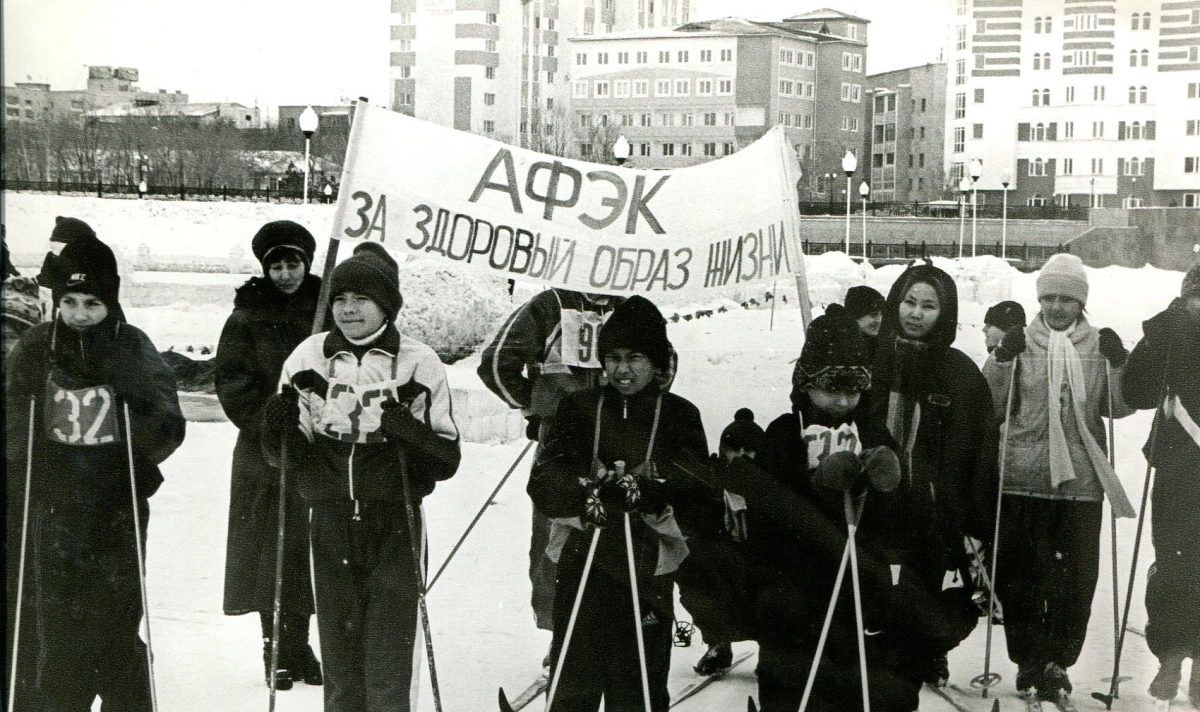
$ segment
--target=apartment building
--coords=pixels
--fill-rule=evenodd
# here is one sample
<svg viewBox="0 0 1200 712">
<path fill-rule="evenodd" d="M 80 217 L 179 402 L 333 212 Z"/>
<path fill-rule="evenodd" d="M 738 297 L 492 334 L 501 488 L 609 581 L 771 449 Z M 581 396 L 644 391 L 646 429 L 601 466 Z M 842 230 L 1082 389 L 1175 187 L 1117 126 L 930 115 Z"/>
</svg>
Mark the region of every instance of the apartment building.
<svg viewBox="0 0 1200 712">
<path fill-rule="evenodd" d="M 950 183 L 956 183 L 976 158 L 984 165 L 978 184 L 981 200 L 999 201 L 1004 182 L 1009 182 L 1009 203 L 1035 205 L 1150 206 L 1200 206 L 1200 3 L 1189 1 L 1129 0 L 953 0 L 946 109 L 945 160 Z"/>
<path fill-rule="evenodd" d="M 887 202 L 925 202 L 942 198 L 947 187 L 943 156 L 944 141 L 946 84 L 946 66 L 943 62 L 924 65 L 868 76 L 871 119 L 870 150 L 871 171 L 868 177 L 872 200 Z"/>
<path fill-rule="evenodd" d="M 556 153 L 567 150 L 561 132 L 544 132 L 548 116 L 552 124 L 567 124 L 569 105 L 569 37 L 678 25 L 690 20 L 692 0 L 413 0 L 391 0 L 390 108 L 431 122 L 481 134 L 524 147 Z"/>
<path fill-rule="evenodd" d="M 673 168 L 701 163 L 733 152 L 764 135 L 772 126 L 782 125 L 805 171 L 800 188 L 801 199 L 820 200 L 842 183 L 824 179 L 825 172 L 840 171 L 840 160 L 847 149 L 863 157 L 867 132 L 866 98 L 867 20 L 836 11 L 824 10 L 771 22 L 754 22 L 738 18 L 688 23 L 679 26 L 573 38 L 570 75 L 573 156 L 604 160 L 618 135 L 624 135 L 633 147 L 632 163 L 644 168 Z"/>
<path fill-rule="evenodd" d="M 12 87 L 3 87 L 5 112 L 4 120 L 15 124 L 70 119 L 82 120 L 88 112 L 123 103 L 136 107 L 160 107 L 180 105 L 188 103 L 188 95 L 180 91 L 170 92 L 163 90 L 152 92 L 143 91 L 133 84 L 139 80 L 137 68 L 100 66 L 89 66 L 88 71 L 87 88 L 82 90 L 52 90 L 50 84 L 30 81 L 18 82 Z"/>
</svg>

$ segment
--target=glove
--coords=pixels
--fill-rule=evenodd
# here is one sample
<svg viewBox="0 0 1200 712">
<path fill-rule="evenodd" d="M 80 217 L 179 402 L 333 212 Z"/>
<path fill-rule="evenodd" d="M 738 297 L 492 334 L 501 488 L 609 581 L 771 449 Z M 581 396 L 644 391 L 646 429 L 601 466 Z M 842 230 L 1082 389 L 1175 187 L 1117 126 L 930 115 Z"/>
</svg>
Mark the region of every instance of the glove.
<svg viewBox="0 0 1200 712">
<path fill-rule="evenodd" d="M 1010 362 L 1026 350 L 1026 340 L 1024 328 L 1014 328 L 1005 334 L 1000 343 L 992 352 L 995 359 L 998 363 L 1005 363 Z"/>
<path fill-rule="evenodd" d="M 660 515 L 667 505 L 669 497 L 669 487 L 666 481 L 653 478 L 644 478 L 638 481 L 640 500 L 637 506 L 638 511 L 654 515 Z"/>
<path fill-rule="evenodd" d="M 861 456 L 862 464 L 872 488 L 880 492 L 891 492 L 895 490 L 901 481 L 901 467 L 897 455 L 891 448 L 884 446 L 878 446 L 864 450 Z"/>
<path fill-rule="evenodd" d="M 817 467 L 813 476 L 813 484 L 838 491 L 847 492 L 852 490 L 863 470 L 863 464 L 854 453 L 846 451 L 839 451 L 826 456 Z"/>
<path fill-rule="evenodd" d="M 300 409 L 298 403 L 299 393 L 290 386 L 284 386 L 282 392 L 269 397 L 264 405 L 261 415 L 261 428 L 264 433 L 282 434 L 298 426 L 300 417 Z"/>
<path fill-rule="evenodd" d="M 412 414 L 409 408 L 403 404 L 396 401 L 388 400 L 381 404 L 381 419 L 380 430 L 388 441 L 395 442 L 411 442 L 414 438 L 417 430 L 424 426 Z"/>
<path fill-rule="evenodd" d="M 527 424 L 525 432 L 527 440 L 538 441 L 542 422 L 541 416 L 535 415 L 526 416 Z"/>
<path fill-rule="evenodd" d="M 594 476 L 584 482 L 587 489 L 584 518 L 595 526 L 602 527 L 607 521 L 610 513 L 622 513 L 636 510 L 640 501 L 640 492 L 638 483 L 631 473 L 626 472 L 624 461 L 617 461 L 611 470 L 599 464 Z"/>
<path fill-rule="evenodd" d="M 1113 368 L 1121 368 L 1128 358 L 1129 354 L 1120 337 L 1113 329 L 1105 327 L 1099 330 L 1099 350 Z"/>
</svg>

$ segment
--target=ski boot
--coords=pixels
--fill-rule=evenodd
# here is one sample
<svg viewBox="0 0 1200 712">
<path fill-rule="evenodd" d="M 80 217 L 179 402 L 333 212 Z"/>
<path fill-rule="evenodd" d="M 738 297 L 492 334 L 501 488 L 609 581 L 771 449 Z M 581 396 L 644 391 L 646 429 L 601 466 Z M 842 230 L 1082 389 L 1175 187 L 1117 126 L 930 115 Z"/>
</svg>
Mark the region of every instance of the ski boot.
<svg viewBox="0 0 1200 712">
<path fill-rule="evenodd" d="M 1149 687 L 1149 694 L 1157 700 L 1172 700 L 1177 694 L 1182 675 L 1181 670 L 1183 656 L 1175 654 L 1166 654 L 1159 661 L 1160 665 L 1159 670 Z"/>
<path fill-rule="evenodd" d="M 948 658 L 944 655 L 929 661 L 924 681 L 933 688 L 940 688 L 944 687 L 948 684 L 950 675 L 948 664 Z"/>
<path fill-rule="evenodd" d="M 294 652 L 290 659 L 290 670 L 294 680 L 301 680 L 310 686 L 323 686 L 323 676 L 321 664 L 316 658 L 310 644 L 305 644 Z"/>
<path fill-rule="evenodd" d="M 1025 665 L 1018 667 L 1015 683 L 1018 693 L 1023 696 L 1028 694 L 1032 694 L 1031 690 L 1042 687 L 1041 674 L 1041 670 L 1033 666 Z"/>
<path fill-rule="evenodd" d="M 293 681 L 292 672 L 287 668 L 283 659 L 280 659 L 274 670 L 275 688 L 278 692 L 292 689 L 293 685 Z M 268 687 L 270 687 L 272 674 L 271 657 L 271 642 L 268 640 L 264 640 L 264 651 L 263 655 L 264 667 L 264 680 Z"/>
<path fill-rule="evenodd" d="M 1037 689 L 1039 699 L 1052 702 L 1063 712 L 1075 712 L 1075 707 L 1069 696 L 1073 689 L 1066 671 L 1059 664 L 1051 662 L 1047 664 L 1042 676 L 1042 683 Z"/>
<path fill-rule="evenodd" d="M 731 643 L 712 643 L 706 652 L 694 667 L 694 671 L 701 676 L 710 676 L 728 669 L 732 664 L 732 652 Z"/>
</svg>

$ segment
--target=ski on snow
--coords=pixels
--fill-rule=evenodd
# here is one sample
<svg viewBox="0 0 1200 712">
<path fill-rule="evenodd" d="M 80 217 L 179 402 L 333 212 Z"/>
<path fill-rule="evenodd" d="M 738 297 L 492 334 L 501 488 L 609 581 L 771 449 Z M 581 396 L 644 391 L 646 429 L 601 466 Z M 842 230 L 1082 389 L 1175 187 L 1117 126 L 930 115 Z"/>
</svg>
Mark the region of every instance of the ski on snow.
<svg viewBox="0 0 1200 712">
<path fill-rule="evenodd" d="M 940 697 L 954 708 L 958 712 L 971 712 L 971 710 L 956 700 L 947 692 L 945 688 L 926 683 L 926 687 Z"/>
<path fill-rule="evenodd" d="M 550 682 L 548 674 L 543 673 L 514 700 L 510 703 L 505 694 L 503 688 L 499 688 L 498 699 L 500 712 L 516 712 L 522 709 L 547 690 Z"/>
<path fill-rule="evenodd" d="M 1172 705 L 1172 700 L 1156 700 L 1154 708 L 1155 712 L 1170 712 Z"/>
<path fill-rule="evenodd" d="M 722 678 L 731 670 L 749 658 L 753 653 L 749 650 L 736 656 L 729 667 L 710 676 L 702 677 L 690 683 L 672 695 L 669 707 L 673 708 L 680 703 L 696 694 L 712 683 Z"/>
<path fill-rule="evenodd" d="M 1026 712 L 1043 712 L 1042 701 L 1039 699 L 1034 691 L 1032 689 L 1018 692 L 1018 696 L 1024 703 L 1026 708 Z"/>
</svg>

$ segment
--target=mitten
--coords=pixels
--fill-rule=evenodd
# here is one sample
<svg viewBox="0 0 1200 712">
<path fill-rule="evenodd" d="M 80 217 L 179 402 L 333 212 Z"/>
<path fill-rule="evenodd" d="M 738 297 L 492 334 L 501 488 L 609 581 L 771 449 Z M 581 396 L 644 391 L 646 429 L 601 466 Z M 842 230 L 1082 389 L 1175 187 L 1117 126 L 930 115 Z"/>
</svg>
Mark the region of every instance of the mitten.
<svg viewBox="0 0 1200 712">
<path fill-rule="evenodd" d="M 295 389 L 285 385 L 280 393 L 270 396 L 265 403 L 261 415 L 261 428 L 264 433 L 281 435 L 298 426 L 300 417 L 300 410 L 298 402 L 299 394 Z"/>
<path fill-rule="evenodd" d="M 1002 339 L 1000 344 L 993 350 L 993 356 L 998 363 L 1006 363 L 1011 361 L 1026 350 L 1026 338 L 1024 328 L 1014 328 L 1006 333 Z"/>
<path fill-rule="evenodd" d="M 1124 365 L 1129 355 L 1120 337 L 1113 329 L 1105 327 L 1099 330 L 1099 350 L 1113 368 L 1119 368 Z"/>
<path fill-rule="evenodd" d="M 542 422 L 541 416 L 535 415 L 526 416 L 527 424 L 525 432 L 527 440 L 538 441 Z"/>
<path fill-rule="evenodd" d="M 411 442 L 419 429 L 424 426 L 412 415 L 410 408 L 396 401 L 389 400 L 381 403 L 380 430 L 388 441 L 395 442 Z"/>
<path fill-rule="evenodd" d="M 815 485 L 838 491 L 846 492 L 852 490 L 863 470 L 863 466 L 858 457 L 854 453 L 847 451 L 839 451 L 826 456 L 820 463 L 814 472 L 813 481 Z"/>
<path fill-rule="evenodd" d="M 669 497 L 669 487 L 667 481 L 654 478 L 643 478 L 638 481 L 640 500 L 637 506 L 638 511 L 655 515 L 661 514 L 667 505 Z"/>
<path fill-rule="evenodd" d="M 895 490 L 901 481 L 901 468 L 899 460 L 896 454 L 891 448 L 884 446 L 878 446 L 864 450 L 861 456 L 861 460 L 868 479 L 872 488 L 880 492 L 891 492 Z"/>
</svg>

